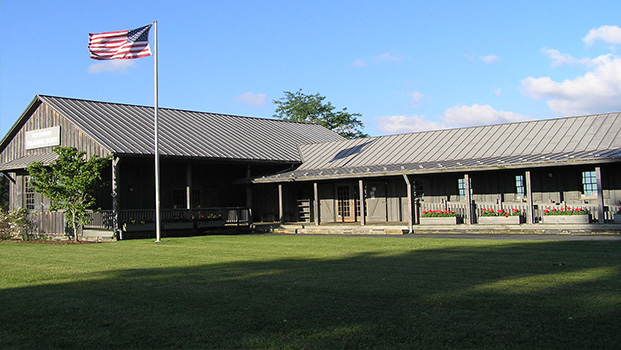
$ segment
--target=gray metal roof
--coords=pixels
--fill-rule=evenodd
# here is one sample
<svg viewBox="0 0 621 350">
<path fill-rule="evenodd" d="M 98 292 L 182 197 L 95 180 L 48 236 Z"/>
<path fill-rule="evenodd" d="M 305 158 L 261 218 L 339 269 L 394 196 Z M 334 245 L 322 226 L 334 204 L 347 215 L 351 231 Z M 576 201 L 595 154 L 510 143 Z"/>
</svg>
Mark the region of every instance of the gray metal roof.
<svg viewBox="0 0 621 350">
<path fill-rule="evenodd" d="M 436 172 L 441 169 L 445 171 L 529 166 L 536 165 L 597 161 L 621 158 L 621 113 L 605 114 L 463 128 L 384 136 L 300 146 L 303 162 L 296 170 L 254 180 L 257 182 L 301 181 L 327 178 L 373 176 L 390 174 Z"/>
<path fill-rule="evenodd" d="M 34 162 L 40 162 L 47 166 L 57 159 L 58 155 L 55 153 L 45 153 L 43 154 L 38 154 L 25 156 L 5 163 L 0 164 L 0 171 L 12 171 L 17 170 L 24 169 Z"/>
<path fill-rule="evenodd" d="M 341 136 L 319 125 L 289 122 L 278 120 L 247 117 L 163 108 L 158 108 L 159 128 L 159 147 L 161 156 L 173 156 L 299 163 L 301 159 L 298 148 L 300 144 L 344 140 Z M 154 154 L 153 138 L 154 130 L 153 107 L 91 101 L 41 95 L 37 97 L 69 120 L 111 153 L 124 154 L 150 155 Z"/>
</svg>

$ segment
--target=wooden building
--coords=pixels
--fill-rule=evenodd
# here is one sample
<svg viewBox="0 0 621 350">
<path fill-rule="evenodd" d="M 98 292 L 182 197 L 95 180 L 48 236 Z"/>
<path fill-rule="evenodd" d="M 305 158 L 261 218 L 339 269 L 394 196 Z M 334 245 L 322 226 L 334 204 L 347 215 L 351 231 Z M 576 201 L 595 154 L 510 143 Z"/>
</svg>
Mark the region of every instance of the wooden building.
<svg viewBox="0 0 621 350">
<path fill-rule="evenodd" d="M 203 219 L 213 214 L 223 217 L 226 227 L 249 229 L 254 222 L 291 222 L 319 225 L 350 223 L 361 225 L 400 223 L 411 233 L 421 222 L 422 213 L 431 210 L 449 210 L 456 213 L 455 224 L 477 225 L 483 209 L 518 210 L 523 224 L 535 226 L 545 220 L 544 211 L 570 207 L 589 208 L 591 223 L 614 223 L 621 200 L 621 115 L 617 113 L 443 130 L 348 140 L 318 125 L 171 109 L 160 109 L 161 198 L 163 219 L 170 229 L 200 229 Z M 32 190 L 25 168 L 35 160 L 48 164 L 55 160 L 54 146 L 74 147 L 90 155 L 113 156 L 104 176 L 105 183 L 97 197 L 99 210 L 93 214 L 93 222 L 86 229 L 129 233 L 131 224 L 141 224 L 147 230 L 154 218 L 153 109 L 149 107 L 37 95 L 0 143 L 0 172 L 10 179 L 10 206 L 30 208 L 42 233 L 58 233 L 63 229 L 56 214 L 48 212 L 50 203 Z"/>
</svg>

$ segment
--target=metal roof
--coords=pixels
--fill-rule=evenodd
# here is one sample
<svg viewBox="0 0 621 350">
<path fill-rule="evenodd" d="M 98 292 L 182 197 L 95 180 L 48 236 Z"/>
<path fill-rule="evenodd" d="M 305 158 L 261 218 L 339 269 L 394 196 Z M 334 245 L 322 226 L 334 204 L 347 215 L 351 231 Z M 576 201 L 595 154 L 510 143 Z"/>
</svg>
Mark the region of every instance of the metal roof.
<svg viewBox="0 0 621 350">
<path fill-rule="evenodd" d="M 298 146 L 305 143 L 311 143 L 344 140 L 341 136 L 319 125 L 290 122 L 279 120 L 247 117 L 163 108 L 158 109 L 160 156 L 199 157 L 204 158 L 267 161 L 297 163 L 301 161 Z M 150 155 L 154 153 L 153 138 L 154 132 L 153 107 L 130 105 L 39 95 L 38 98 L 70 121 L 111 153 L 120 154 Z"/>
<path fill-rule="evenodd" d="M 328 178 L 340 178 L 428 172 L 497 168 L 596 161 L 621 158 L 621 113 L 604 114 L 462 128 L 365 138 L 300 146 L 303 162 L 297 169 L 285 173 L 254 179 L 255 182 L 301 181 Z"/>
<path fill-rule="evenodd" d="M 12 171 L 16 170 L 25 169 L 34 162 L 40 162 L 47 166 L 57 159 L 58 155 L 55 153 L 45 153 L 43 154 L 38 154 L 25 156 L 5 163 L 0 164 L 0 171 Z"/>
</svg>

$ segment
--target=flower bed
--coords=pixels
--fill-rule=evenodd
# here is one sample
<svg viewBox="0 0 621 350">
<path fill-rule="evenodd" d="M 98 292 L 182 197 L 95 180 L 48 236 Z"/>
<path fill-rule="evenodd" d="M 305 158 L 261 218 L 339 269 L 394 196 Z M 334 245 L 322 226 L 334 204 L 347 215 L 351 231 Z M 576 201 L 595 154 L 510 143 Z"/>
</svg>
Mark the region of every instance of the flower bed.
<svg viewBox="0 0 621 350">
<path fill-rule="evenodd" d="M 559 209 L 555 208 L 549 209 L 551 208 L 544 209 L 543 222 L 549 224 L 585 224 L 589 223 L 590 219 L 589 210 L 579 207 L 575 208 L 567 207 Z"/>
<path fill-rule="evenodd" d="M 512 209 L 507 211 L 500 209 L 496 209 L 482 208 L 479 215 L 478 220 L 478 224 L 489 225 L 504 225 L 508 224 L 517 225 L 522 223 L 522 217 L 521 212 L 517 209 Z"/>
<path fill-rule="evenodd" d="M 196 228 L 200 229 L 203 228 L 207 228 L 224 227 L 225 225 L 225 221 L 220 214 L 208 214 L 207 216 L 203 215 L 199 217 L 197 222 L 196 223 Z"/>
<path fill-rule="evenodd" d="M 426 210 L 428 211 L 423 211 L 420 220 L 420 225 L 457 225 L 457 217 L 455 213 L 449 210 L 444 211 L 440 210 Z"/>
</svg>

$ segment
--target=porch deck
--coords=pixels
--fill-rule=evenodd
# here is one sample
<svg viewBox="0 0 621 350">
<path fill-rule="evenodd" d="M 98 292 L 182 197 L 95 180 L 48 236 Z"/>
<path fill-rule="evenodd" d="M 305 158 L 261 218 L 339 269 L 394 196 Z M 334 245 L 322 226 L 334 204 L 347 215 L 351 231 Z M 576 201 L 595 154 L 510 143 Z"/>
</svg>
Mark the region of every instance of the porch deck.
<svg viewBox="0 0 621 350">
<path fill-rule="evenodd" d="M 596 234 L 610 234 L 621 235 L 621 224 L 583 224 L 559 225 L 539 223 L 535 224 L 501 225 L 460 224 L 456 225 L 414 225 L 412 234 L 454 233 L 475 234 L 569 234 L 583 235 Z M 317 225 L 306 223 L 286 223 L 282 225 L 263 223 L 256 223 L 254 232 L 289 234 L 326 234 L 397 235 L 408 234 L 408 224 L 404 222 L 391 222 L 387 223 L 370 223 L 365 225 L 346 223 L 328 223 Z"/>
</svg>

